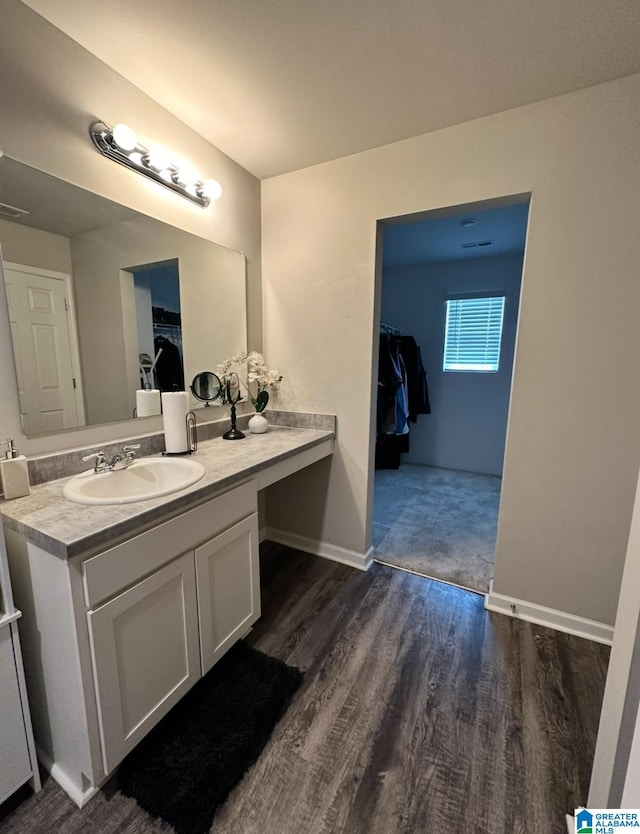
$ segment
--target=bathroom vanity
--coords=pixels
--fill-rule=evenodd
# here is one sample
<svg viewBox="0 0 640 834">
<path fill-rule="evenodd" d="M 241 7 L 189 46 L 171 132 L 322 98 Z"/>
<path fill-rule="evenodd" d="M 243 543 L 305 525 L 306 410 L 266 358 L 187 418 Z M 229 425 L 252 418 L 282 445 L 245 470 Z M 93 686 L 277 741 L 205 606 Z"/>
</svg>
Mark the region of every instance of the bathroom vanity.
<svg viewBox="0 0 640 834">
<path fill-rule="evenodd" d="M 71 503 L 61 496 L 65 479 L 36 486 L 29 497 L 1 504 L 11 571 L 17 599 L 24 612 L 23 635 L 26 668 L 39 758 L 79 806 L 86 802 L 138 742 L 260 617 L 258 491 L 333 453 L 333 431 L 274 427 L 263 435 L 248 435 L 245 441 L 228 443 L 219 438 L 201 443 L 195 457 L 207 467 L 204 479 L 186 489 L 152 500 L 110 506 L 85 506 Z"/>
</svg>

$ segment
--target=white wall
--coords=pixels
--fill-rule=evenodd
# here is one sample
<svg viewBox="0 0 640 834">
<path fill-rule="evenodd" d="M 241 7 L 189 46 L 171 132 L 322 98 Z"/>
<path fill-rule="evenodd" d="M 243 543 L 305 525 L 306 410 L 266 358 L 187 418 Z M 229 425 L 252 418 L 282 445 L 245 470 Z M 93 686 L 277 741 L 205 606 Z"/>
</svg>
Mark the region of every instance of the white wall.
<svg viewBox="0 0 640 834">
<path fill-rule="evenodd" d="M 138 272 L 134 277 L 134 308 L 136 317 L 135 330 L 137 336 L 138 348 L 139 353 L 146 353 L 153 359 L 155 352 L 153 328 L 153 312 L 150 276 L 149 271 Z"/>
<path fill-rule="evenodd" d="M 403 333 L 413 335 L 420 346 L 428 378 L 431 415 L 419 415 L 417 423 L 410 425 L 410 452 L 402 456 L 403 462 L 497 475 L 502 472 L 522 270 L 523 254 L 514 254 L 383 269 L 382 278 L 381 320 L 399 328 Z M 453 294 L 467 292 L 500 293 L 506 295 L 499 369 L 497 373 L 476 373 L 444 372 L 442 368 L 446 314 L 446 299 Z"/>
<path fill-rule="evenodd" d="M 259 181 L 127 81 L 17 0 L 3 0 L 0 30 L 0 102 L 2 151 L 9 157 L 39 169 L 204 238 L 245 253 L 247 257 L 250 348 L 261 348 L 260 185 Z M 88 136 L 89 124 L 98 118 L 112 124 L 122 121 L 131 124 L 146 141 L 159 141 L 191 161 L 205 176 L 218 178 L 224 189 L 222 198 L 205 210 L 168 190 L 100 156 Z M 3 435 L 16 437 L 19 450 L 27 455 L 102 442 L 139 432 L 134 421 L 27 440 L 22 436 L 5 300 L 0 298 L 0 428 Z M 144 426 L 161 426 L 160 418 Z"/>
<path fill-rule="evenodd" d="M 300 479 L 277 494 L 289 509 L 270 523 L 303 535 L 314 529 L 328 542 L 361 552 L 369 545 L 372 472 L 370 429 L 374 417 L 371 374 L 379 300 L 376 294 L 376 221 L 380 219 L 513 194 L 532 193 L 510 418 L 508 430 L 494 584 L 496 592 L 611 624 L 615 615 L 640 455 L 637 424 L 640 405 L 637 364 L 640 348 L 637 219 L 640 214 L 640 75 L 492 116 L 285 175 L 263 182 L 263 277 L 266 359 L 285 374 L 278 401 L 282 406 L 338 413 L 338 444 L 326 492 L 319 493 L 310 479 Z"/>
</svg>

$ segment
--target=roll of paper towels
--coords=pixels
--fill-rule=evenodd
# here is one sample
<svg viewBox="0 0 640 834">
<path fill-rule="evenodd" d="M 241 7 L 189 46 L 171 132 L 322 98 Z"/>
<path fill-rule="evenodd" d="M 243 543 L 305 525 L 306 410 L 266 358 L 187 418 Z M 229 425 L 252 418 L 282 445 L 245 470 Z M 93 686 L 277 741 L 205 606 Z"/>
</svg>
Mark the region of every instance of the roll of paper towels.
<svg viewBox="0 0 640 834">
<path fill-rule="evenodd" d="M 160 390 L 156 389 L 140 389 L 136 391 L 136 414 L 137 418 L 161 414 Z"/>
<path fill-rule="evenodd" d="M 166 453 L 183 453 L 188 451 L 188 441 L 186 421 L 186 417 L 189 410 L 189 396 L 187 392 L 163 392 L 161 396 L 162 400 L 163 423 Z"/>
</svg>

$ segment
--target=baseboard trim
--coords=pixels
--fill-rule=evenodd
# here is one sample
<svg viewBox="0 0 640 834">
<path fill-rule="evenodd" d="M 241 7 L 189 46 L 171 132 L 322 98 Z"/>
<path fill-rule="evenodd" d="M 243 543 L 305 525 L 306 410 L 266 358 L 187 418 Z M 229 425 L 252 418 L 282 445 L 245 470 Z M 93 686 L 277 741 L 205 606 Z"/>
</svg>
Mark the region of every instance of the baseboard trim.
<svg viewBox="0 0 640 834">
<path fill-rule="evenodd" d="M 503 614 L 607 645 L 612 645 L 614 630 L 612 626 L 523 600 L 497 593 L 493 591 L 493 581 L 491 581 L 489 591 L 485 598 L 484 606 L 487 610 Z"/>
<path fill-rule="evenodd" d="M 89 787 L 83 791 L 61 768 L 58 764 L 51 759 L 39 746 L 36 746 L 37 757 L 45 769 L 67 794 L 77 806 L 78 808 L 82 808 L 93 796 L 99 792 L 99 787 Z"/>
<path fill-rule="evenodd" d="M 312 539 L 283 530 L 267 526 L 265 530 L 265 538 L 280 544 L 353 567 L 364 571 L 368 570 L 373 562 L 373 546 L 364 553 L 360 553 L 326 542 Z"/>
</svg>

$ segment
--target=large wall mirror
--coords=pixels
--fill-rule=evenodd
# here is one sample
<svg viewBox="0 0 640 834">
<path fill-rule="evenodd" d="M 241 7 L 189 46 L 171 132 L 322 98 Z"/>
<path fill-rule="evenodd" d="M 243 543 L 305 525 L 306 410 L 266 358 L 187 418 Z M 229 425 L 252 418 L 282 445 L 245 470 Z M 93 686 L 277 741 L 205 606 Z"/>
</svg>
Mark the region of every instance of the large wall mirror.
<svg viewBox="0 0 640 834">
<path fill-rule="evenodd" d="M 3 156 L 0 160 L 0 239 L 5 287 L 9 310 L 23 430 L 26 436 L 133 419 L 137 392 L 147 384 L 164 390 L 183 389 L 197 373 L 247 348 L 246 273 L 243 255 L 138 213 Z"/>
</svg>

